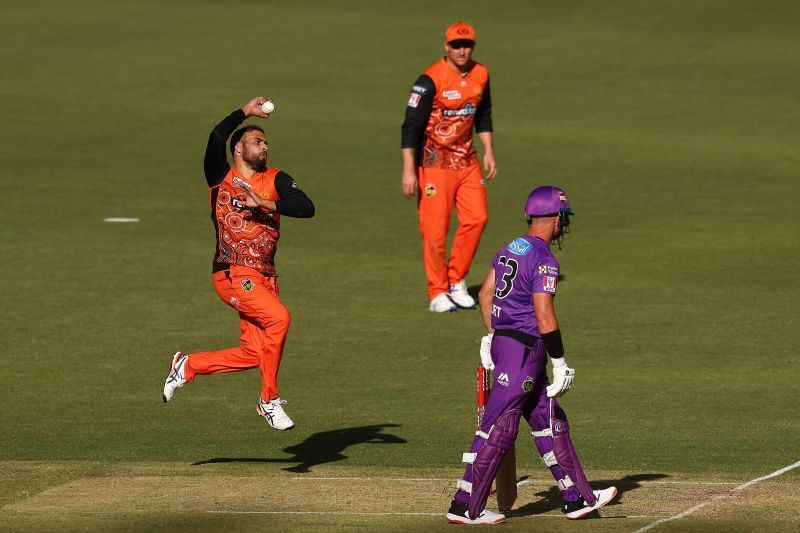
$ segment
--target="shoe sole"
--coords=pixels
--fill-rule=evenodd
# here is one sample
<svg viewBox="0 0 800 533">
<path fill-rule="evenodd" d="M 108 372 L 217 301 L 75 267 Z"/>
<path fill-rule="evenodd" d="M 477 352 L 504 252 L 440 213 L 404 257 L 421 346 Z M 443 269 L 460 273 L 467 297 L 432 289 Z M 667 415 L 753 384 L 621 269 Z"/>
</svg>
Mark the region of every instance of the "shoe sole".
<svg viewBox="0 0 800 533">
<path fill-rule="evenodd" d="M 606 505 L 615 498 L 619 491 L 615 487 L 613 492 L 606 498 L 602 500 L 597 501 L 594 506 L 582 509 L 573 513 L 580 513 L 572 515 L 569 514 L 566 515 L 569 520 L 575 520 L 580 519 L 586 516 L 592 512 Z"/>
<path fill-rule="evenodd" d="M 179 351 L 174 354 L 171 366 L 165 381 L 166 382 L 175 370 L 175 367 L 179 358 L 183 355 L 182 352 Z M 169 400 L 162 391 L 162 399 L 166 404 Z"/>
<path fill-rule="evenodd" d="M 459 524 L 464 525 L 486 525 L 497 524 L 505 522 L 506 517 L 504 516 L 493 521 L 475 521 L 469 520 L 464 517 L 447 513 L 446 517 L 449 523 Z"/>
<path fill-rule="evenodd" d="M 256 410 L 258 415 L 265 419 L 271 428 L 280 431 L 287 431 L 291 430 L 295 427 L 294 423 L 290 426 L 286 428 L 278 428 L 274 426 L 270 423 L 266 413 L 262 411 L 259 405 L 257 405 Z"/>
</svg>

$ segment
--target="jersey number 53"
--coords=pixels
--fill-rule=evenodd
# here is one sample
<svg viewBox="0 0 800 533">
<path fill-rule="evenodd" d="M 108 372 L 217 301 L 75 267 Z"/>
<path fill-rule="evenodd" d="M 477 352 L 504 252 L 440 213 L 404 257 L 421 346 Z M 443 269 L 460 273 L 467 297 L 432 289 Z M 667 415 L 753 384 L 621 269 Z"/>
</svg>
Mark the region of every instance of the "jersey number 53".
<svg viewBox="0 0 800 533">
<path fill-rule="evenodd" d="M 510 270 L 503 273 L 502 277 L 497 284 L 495 292 L 495 296 L 500 299 L 504 299 L 509 294 L 513 288 L 513 282 L 518 270 L 518 262 L 512 258 L 509 258 L 505 256 L 501 256 L 498 260 L 498 264 L 506 267 Z M 499 282 L 502 282 L 503 286 L 501 288 Z"/>
</svg>

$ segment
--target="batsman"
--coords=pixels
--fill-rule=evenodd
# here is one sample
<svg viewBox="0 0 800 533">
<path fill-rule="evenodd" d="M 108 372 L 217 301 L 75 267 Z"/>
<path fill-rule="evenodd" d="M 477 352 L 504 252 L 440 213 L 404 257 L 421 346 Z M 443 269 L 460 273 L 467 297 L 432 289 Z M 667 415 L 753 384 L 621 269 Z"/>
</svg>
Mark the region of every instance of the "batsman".
<svg viewBox="0 0 800 533">
<path fill-rule="evenodd" d="M 448 522 L 469 524 L 490 524 L 505 521 L 505 515 L 485 510 L 492 483 L 507 451 L 514 445 L 521 417 L 531 426 L 534 441 L 543 462 L 553 475 L 561 492 L 564 513 L 568 519 L 578 519 L 607 504 L 618 494 L 615 486 L 593 491 L 584 473 L 570 437 L 567 417 L 555 398 L 569 390 L 576 372 L 567 365 L 560 331 L 553 304 L 560 270 L 558 262 L 551 251 L 551 243 L 559 246 L 569 228 L 572 212 L 567 194 L 555 186 L 543 186 L 531 191 L 524 208 L 529 231 L 513 240 L 498 251 L 479 293 L 480 310 L 488 333 L 481 341 L 480 353 L 483 366 L 493 371 L 494 384 L 486 406 L 484 415 L 469 452 L 464 454 L 463 459 L 467 466 L 447 515 Z M 548 354 L 553 365 L 553 382 L 549 382 L 546 370 Z"/>
</svg>

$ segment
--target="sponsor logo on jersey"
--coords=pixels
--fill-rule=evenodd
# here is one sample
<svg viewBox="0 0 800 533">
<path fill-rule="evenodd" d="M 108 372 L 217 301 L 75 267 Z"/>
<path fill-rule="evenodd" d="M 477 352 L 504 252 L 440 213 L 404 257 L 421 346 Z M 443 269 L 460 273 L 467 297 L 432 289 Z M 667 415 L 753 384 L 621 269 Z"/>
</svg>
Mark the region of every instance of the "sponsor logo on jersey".
<svg viewBox="0 0 800 533">
<path fill-rule="evenodd" d="M 230 301 L 231 306 L 238 310 L 239 304 L 239 300 L 235 297 L 231 297 L 230 300 Z"/>
<path fill-rule="evenodd" d="M 477 108 L 471 104 L 466 104 L 466 106 L 462 108 L 458 109 L 447 109 L 443 110 L 443 115 L 448 117 L 459 116 L 466 116 L 475 114 Z"/>
<path fill-rule="evenodd" d="M 427 197 L 431 197 L 435 195 L 436 193 L 436 189 L 434 185 L 432 184 L 427 184 L 425 188 L 425 194 Z"/>
<path fill-rule="evenodd" d="M 509 378 L 507 373 L 503 372 L 504 373 L 500 373 L 497 379 L 497 383 L 500 385 L 508 387 L 509 385 Z"/>
<path fill-rule="evenodd" d="M 527 376 L 525 380 L 523 381 L 522 386 L 523 391 L 527 393 L 532 391 L 534 386 L 534 381 L 532 377 L 528 376 Z"/>
<path fill-rule="evenodd" d="M 427 92 L 427 88 L 422 86 L 417 85 L 413 85 L 411 90 L 414 92 L 421 94 L 419 95 L 423 95 Z"/>
<path fill-rule="evenodd" d="M 556 293 L 556 288 L 557 276 L 543 276 L 543 289 L 545 292 Z"/>
<path fill-rule="evenodd" d="M 409 94 L 408 107 L 410 107 L 417 108 L 419 103 L 422 97 L 418 94 L 413 92 Z"/>
<path fill-rule="evenodd" d="M 550 265 L 544 265 L 544 264 L 538 266 L 538 273 L 541 274 L 545 274 L 558 275 L 558 268 Z"/>
<path fill-rule="evenodd" d="M 507 250 L 517 255 L 525 255 L 531 250 L 532 246 L 529 242 L 522 238 L 517 238 L 507 246 Z"/>
<path fill-rule="evenodd" d="M 462 98 L 462 96 L 459 90 L 447 90 L 442 92 L 442 97 L 448 100 L 457 100 Z"/>
<path fill-rule="evenodd" d="M 246 280 L 241 281 L 241 285 L 244 291 L 249 292 L 253 290 L 254 286 L 253 282 L 249 279 L 244 279 Z"/>
<path fill-rule="evenodd" d="M 493 304 L 492 307 L 492 316 L 497 317 L 499 318 L 502 311 L 502 307 Z"/>
</svg>

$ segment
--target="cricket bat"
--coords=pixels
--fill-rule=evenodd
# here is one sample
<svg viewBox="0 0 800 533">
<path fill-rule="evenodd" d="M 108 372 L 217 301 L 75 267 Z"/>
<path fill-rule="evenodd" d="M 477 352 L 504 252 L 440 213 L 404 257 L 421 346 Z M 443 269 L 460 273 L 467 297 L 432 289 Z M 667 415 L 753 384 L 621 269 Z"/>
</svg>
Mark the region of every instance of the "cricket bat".
<svg viewBox="0 0 800 533">
<path fill-rule="evenodd" d="M 520 506 L 518 497 L 516 468 L 515 445 L 506 454 L 502 461 L 495 480 L 495 489 L 499 511 L 517 510 Z M 477 369 L 477 428 L 479 431 L 491 388 L 491 373 L 480 365 Z"/>
</svg>

